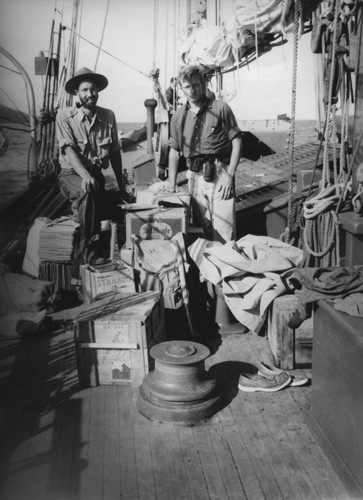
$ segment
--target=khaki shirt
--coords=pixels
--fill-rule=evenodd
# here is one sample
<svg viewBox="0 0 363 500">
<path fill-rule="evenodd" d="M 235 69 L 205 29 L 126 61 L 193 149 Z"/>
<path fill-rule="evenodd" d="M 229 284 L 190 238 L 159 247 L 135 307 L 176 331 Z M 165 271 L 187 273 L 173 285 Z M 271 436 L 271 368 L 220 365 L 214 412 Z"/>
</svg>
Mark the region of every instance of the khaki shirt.
<svg viewBox="0 0 363 500">
<path fill-rule="evenodd" d="M 60 153 L 59 161 L 62 168 L 70 169 L 74 168 L 67 158 L 65 152 L 66 146 L 71 146 L 78 155 L 85 167 L 96 166 L 103 168 L 108 168 L 110 155 L 111 154 L 120 150 L 121 146 L 118 140 L 117 126 L 114 113 L 110 110 L 99 107 L 96 108 L 96 112 L 91 122 L 89 122 L 82 109 L 74 108 L 65 108 L 57 113 L 56 127 Z"/>
</svg>

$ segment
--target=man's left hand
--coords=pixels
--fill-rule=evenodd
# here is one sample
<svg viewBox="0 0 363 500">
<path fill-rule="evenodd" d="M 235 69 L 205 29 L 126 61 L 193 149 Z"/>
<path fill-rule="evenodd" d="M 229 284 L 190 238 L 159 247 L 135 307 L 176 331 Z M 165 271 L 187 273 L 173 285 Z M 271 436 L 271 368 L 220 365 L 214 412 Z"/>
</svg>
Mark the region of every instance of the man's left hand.
<svg viewBox="0 0 363 500">
<path fill-rule="evenodd" d="M 233 189 L 233 177 L 227 173 L 225 174 L 227 175 L 223 175 L 219 182 L 218 190 L 221 194 L 221 199 L 225 200 L 230 199 L 233 195 L 234 190 Z"/>
</svg>

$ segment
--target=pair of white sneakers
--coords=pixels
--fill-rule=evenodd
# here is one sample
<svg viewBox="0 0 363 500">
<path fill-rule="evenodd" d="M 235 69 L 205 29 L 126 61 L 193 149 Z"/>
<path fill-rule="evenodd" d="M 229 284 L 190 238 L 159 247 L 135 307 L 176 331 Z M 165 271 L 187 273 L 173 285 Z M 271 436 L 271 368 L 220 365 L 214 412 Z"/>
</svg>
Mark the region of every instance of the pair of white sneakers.
<svg viewBox="0 0 363 500">
<path fill-rule="evenodd" d="M 307 377 L 298 377 L 276 367 L 271 366 L 261 361 L 258 366 L 258 370 L 257 374 L 241 374 L 238 387 L 242 392 L 255 392 L 259 391 L 268 392 L 276 392 L 288 386 L 296 387 L 297 386 L 301 386 L 307 384 L 309 380 Z"/>
</svg>

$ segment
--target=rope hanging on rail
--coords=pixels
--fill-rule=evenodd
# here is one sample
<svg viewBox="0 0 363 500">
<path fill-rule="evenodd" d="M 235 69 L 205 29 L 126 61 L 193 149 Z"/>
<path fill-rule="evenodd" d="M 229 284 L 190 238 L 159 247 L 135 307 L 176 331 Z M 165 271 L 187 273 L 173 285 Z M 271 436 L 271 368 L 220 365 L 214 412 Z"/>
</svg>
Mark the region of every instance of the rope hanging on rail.
<svg viewBox="0 0 363 500">
<path fill-rule="evenodd" d="M 330 11 L 330 17 L 332 21 L 330 28 L 331 39 L 330 44 L 323 53 L 327 59 L 327 95 L 324 99 L 325 106 L 324 149 L 321 189 L 318 194 L 304 203 L 302 222 L 304 258 L 304 266 L 340 266 L 340 232 L 338 214 L 343 201 L 347 201 L 347 196 L 351 188 L 350 183 L 353 162 L 357 149 L 355 149 L 349 168 L 347 166 L 348 119 L 349 107 L 349 98 L 351 91 L 349 69 L 343 60 L 344 48 L 344 36 L 348 36 L 347 15 L 342 16 L 341 2 L 336 0 Z M 338 159 L 337 148 L 338 141 L 337 118 L 338 102 L 339 98 L 341 111 L 340 144 L 340 153 Z"/>
<path fill-rule="evenodd" d="M 295 0 L 294 19 L 294 34 L 293 57 L 292 95 L 291 110 L 291 122 L 289 136 L 289 173 L 288 196 L 288 216 L 287 214 L 288 222 L 285 232 L 281 237 L 286 243 L 291 243 L 292 237 L 292 229 L 295 224 L 294 215 L 295 217 L 297 207 L 292 208 L 293 202 L 293 197 L 295 204 L 297 199 L 294 195 L 294 185 L 293 178 L 294 174 L 295 152 L 295 140 L 296 118 L 296 103 L 297 81 L 298 57 L 298 47 L 300 35 L 300 24 L 302 12 L 300 0 Z"/>
</svg>

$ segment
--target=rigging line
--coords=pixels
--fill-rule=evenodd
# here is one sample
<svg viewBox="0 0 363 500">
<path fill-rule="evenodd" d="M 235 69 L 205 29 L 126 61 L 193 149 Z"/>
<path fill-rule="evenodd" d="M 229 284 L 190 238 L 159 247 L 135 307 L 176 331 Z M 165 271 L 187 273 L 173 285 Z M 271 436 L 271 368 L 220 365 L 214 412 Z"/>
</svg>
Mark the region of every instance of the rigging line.
<svg viewBox="0 0 363 500">
<path fill-rule="evenodd" d="M 334 17 L 332 25 L 332 31 L 333 37 L 331 59 L 331 64 L 329 78 L 329 89 L 327 109 L 327 113 L 329 114 L 329 119 L 326 134 L 322 175 L 322 188 L 324 188 L 330 184 L 330 178 L 329 155 L 328 146 L 329 142 L 332 143 L 331 137 L 332 131 L 332 121 L 335 117 L 332 112 L 333 112 L 333 95 L 334 80 L 336 71 L 336 50 L 338 42 L 337 37 L 338 37 L 337 28 L 339 13 L 339 2 L 335 0 L 335 6 L 333 3 Z M 335 149 L 335 136 L 333 146 Z M 336 183 L 336 179 L 334 179 L 334 183 Z"/>
<path fill-rule="evenodd" d="M 154 0 L 154 26 L 153 45 L 153 68 L 157 67 L 156 66 L 156 62 L 157 44 L 157 37 L 158 17 L 158 0 Z"/>
<path fill-rule="evenodd" d="M 0 87 L 0 89 L 14 106 L 15 106 L 16 110 L 24 119 L 26 123 L 30 123 L 29 122 L 26 117 L 20 110 L 16 104 L 2 87 Z"/>
<path fill-rule="evenodd" d="M 14 69 L 8 67 L 1 64 L 0 63 L 0 67 L 1 67 L 12 72 L 16 74 L 20 75 L 22 74 L 18 71 Z"/>
<path fill-rule="evenodd" d="M 18 131 L 26 133 L 30 133 L 35 131 L 36 129 L 37 128 L 33 129 L 26 130 L 21 128 L 11 127 L 7 125 L 1 124 L 0 128 L 3 129 L 7 129 L 15 131 Z"/>
<path fill-rule="evenodd" d="M 169 26 L 170 7 L 170 3 L 168 1 L 166 11 L 165 33 L 165 46 L 169 46 L 168 41 L 170 35 Z M 167 87 L 167 79 L 168 59 L 168 52 L 166 49 L 164 52 L 164 69 L 165 67 L 164 74 L 164 89 L 168 88 Z"/>
<path fill-rule="evenodd" d="M 255 38 L 255 46 L 257 65 L 257 74 L 259 77 L 259 59 L 258 61 L 259 55 L 258 39 L 257 26 L 257 13 L 258 7 L 257 0 L 255 0 L 254 5 L 254 24 L 255 34 L 254 32 Z"/>
<path fill-rule="evenodd" d="M 96 58 L 95 64 L 94 67 L 94 72 L 96 72 L 96 70 L 100 53 L 103 41 L 105 30 L 108 14 L 109 10 L 110 0 L 108 0 L 105 17 L 103 27 L 100 43 Z"/>
<path fill-rule="evenodd" d="M 77 10 L 78 20 L 77 18 L 78 26 L 78 31 L 81 32 L 82 30 L 82 20 L 84 19 L 83 15 L 84 1 L 82 0 L 76 0 L 79 1 L 79 9 Z M 76 45 L 75 49 L 74 60 L 74 65 L 76 69 L 79 57 L 80 46 L 79 41 Z"/>
<path fill-rule="evenodd" d="M 120 59 L 104 49 L 101 49 L 101 51 L 113 58 L 137 72 L 150 79 L 150 75 L 149 75 Z M 64 28 L 74 33 L 75 36 L 80 38 L 95 47 L 99 47 L 98 46 L 78 33 L 75 33 L 74 30 L 73 30 L 66 26 L 64 26 Z"/>
</svg>

